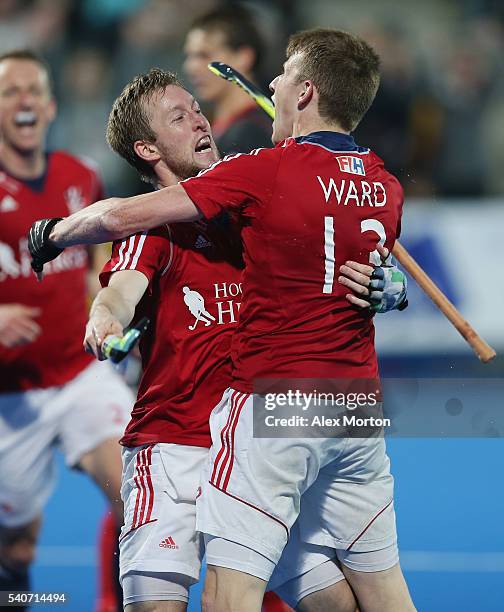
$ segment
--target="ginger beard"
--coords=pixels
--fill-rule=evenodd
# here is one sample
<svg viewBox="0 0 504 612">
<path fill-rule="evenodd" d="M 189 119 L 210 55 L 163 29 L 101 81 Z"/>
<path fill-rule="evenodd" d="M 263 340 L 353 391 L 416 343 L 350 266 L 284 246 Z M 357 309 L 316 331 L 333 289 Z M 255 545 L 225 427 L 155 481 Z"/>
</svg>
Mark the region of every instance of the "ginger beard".
<svg viewBox="0 0 504 612">
<path fill-rule="evenodd" d="M 212 135 L 209 122 L 202 113 L 197 102 L 190 93 L 178 86 L 170 85 L 162 93 L 151 100 L 149 111 L 151 128 L 156 135 L 155 146 L 161 162 L 177 177 L 182 179 L 193 176 L 219 159 L 219 154 Z"/>
<path fill-rule="evenodd" d="M 205 139 L 201 139 L 201 143 L 197 143 L 196 147 L 190 145 L 190 143 L 180 143 L 176 145 L 170 145 L 166 144 L 162 141 L 157 141 L 156 144 L 164 164 L 181 180 L 194 176 L 211 165 L 219 159 L 219 153 L 211 135 L 207 135 Z M 195 149 L 203 146 L 207 147 L 199 151 Z"/>
</svg>

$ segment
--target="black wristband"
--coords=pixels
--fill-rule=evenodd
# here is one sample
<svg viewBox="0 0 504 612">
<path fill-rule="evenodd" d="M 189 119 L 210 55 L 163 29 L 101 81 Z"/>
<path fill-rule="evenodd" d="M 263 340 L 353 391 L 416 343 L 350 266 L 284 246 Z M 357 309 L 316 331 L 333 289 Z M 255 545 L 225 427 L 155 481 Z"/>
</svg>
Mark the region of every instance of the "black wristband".
<svg viewBox="0 0 504 612">
<path fill-rule="evenodd" d="M 42 271 L 44 264 L 54 259 L 64 250 L 56 246 L 50 241 L 49 237 L 52 230 L 57 223 L 64 218 L 51 218 L 49 219 L 43 219 L 34 223 L 31 228 L 29 234 L 28 246 L 32 259 L 31 265 L 34 271 L 38 272 Z"/>
</svg>

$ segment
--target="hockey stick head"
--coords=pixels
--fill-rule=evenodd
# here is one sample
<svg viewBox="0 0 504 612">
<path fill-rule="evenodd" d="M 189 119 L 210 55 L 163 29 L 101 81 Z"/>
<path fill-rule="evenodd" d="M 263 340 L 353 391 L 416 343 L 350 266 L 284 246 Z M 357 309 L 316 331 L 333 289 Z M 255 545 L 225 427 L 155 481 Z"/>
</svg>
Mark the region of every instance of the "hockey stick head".
<svg viewBox="0 0 504 612">
<path fill-rule="evenodd" d="M 230 82 L 234 83 L 243 89 L 247 94 L 251 96 L 260 107 L 267 113 L 270 118 L 274 119 L 275 115 L 275 110 L 274 105 L 271 99 L 255 85 L 230 66 L 222 62 L 212 62 L 207 66 L 213 73 Z"/>
<path fill-rule="evenodd" d="M 150 322 L 147 317 L 143 317 L 136 325 L 131 328 L 121 337 L 113 335 L 108 336 L 104 341 L 102 347 L 103 355 L 114 363 L 120 363 L 131 351 L 136 345 L 143 334 L 147 329 Z"/>
</svg>

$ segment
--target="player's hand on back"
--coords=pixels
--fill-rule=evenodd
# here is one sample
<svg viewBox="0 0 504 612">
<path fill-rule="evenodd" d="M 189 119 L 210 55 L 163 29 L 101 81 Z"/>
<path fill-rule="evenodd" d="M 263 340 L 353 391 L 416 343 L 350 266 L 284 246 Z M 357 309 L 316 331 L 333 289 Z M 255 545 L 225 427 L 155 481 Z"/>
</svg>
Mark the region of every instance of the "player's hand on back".
<svg viewBox="0 0 504 612">
<path fill-rule="evenodd" d="M 338 279 L 339 283 L 350 289 L 353 293 L 347 293 L 345 297 L 350 303 L 363 309 L 370 308 L 369 295 L 370 293 L 369 288 L 372 275 L 374 271 L 374 267 L 372 266 L 352 261 L 347 261 L 344 265 L 340 266 L 340 275 Z"/>
<path fill-rule="evenodd" d="M 106 307 L 98 306 L 94 308 L 86 326 L 85 336 L 83 345 L 86 351 L 93 354 L 97 359 L 102 360 L 106 359 L 102 352 L 102 348 L 103 342 L 107 336 L 112 335 L 123 336 L 123 328 L 121 324 L 110 312 Z"/>
<path fill-rule="evenodd" d="M 35 319 L 41 312 L 40 308 L 32 307 L 21 304 L 12 303 L 0 305 L 0 345 L 8 348 L 12 348 L 26 344 L 35 341 L 41 332 L 41 328 Z"/>
<path fill-rule="evenodd" d="M 378 245 L 377 249 L 382 259 L 382 266 L 372 266 L 352 261 L 348 261 L 340 267 L 340 274 L 338 281 L 353 292 L 345 296 L 350 303 L 362 309 L 369 309 L 378 313 L 383 313 L 394 309 L 403 310 L 408 305 L 407 298 L 407 283 L 405 275 L 394 265 L 388 249 Z"/>
</svg>

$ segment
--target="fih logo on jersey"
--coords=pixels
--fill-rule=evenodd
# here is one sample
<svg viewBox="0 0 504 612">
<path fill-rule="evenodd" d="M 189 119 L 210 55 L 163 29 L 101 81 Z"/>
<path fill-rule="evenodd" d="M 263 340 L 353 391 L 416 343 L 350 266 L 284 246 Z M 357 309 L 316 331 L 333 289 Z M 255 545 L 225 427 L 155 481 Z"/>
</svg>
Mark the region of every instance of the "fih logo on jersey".
<svg viewBox="0 0 504 612">
<path fill-rule="evenodd" d="M 338 161 L 339 167 L 342 172 L 364 176 L 366 175 L 364 165 L 362 159 L 354 156 L 339 156 L 335 158 Z"/>
<path fill-rule="evenodd" d="M 238 319 L 238 314 L 241 304 L 237 299 L 241 299 L 242 290 L 241 283 L 214 283 L 212 292 L 215 298 L 214 307 L 211 308 L 214 314 L 209 311 L 210 307 L 206 305 L 204 297 L 197 291 L 186 285 L 182 288 L 184 302 L 188 309 L 194 320 L 188 327 L 189 331 L 193 331 L 199 326 L 208 327 L 213 324 L 220 325 L 231 323 L 236 323 Z"/>
</svg>

